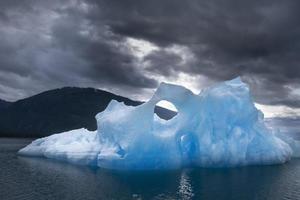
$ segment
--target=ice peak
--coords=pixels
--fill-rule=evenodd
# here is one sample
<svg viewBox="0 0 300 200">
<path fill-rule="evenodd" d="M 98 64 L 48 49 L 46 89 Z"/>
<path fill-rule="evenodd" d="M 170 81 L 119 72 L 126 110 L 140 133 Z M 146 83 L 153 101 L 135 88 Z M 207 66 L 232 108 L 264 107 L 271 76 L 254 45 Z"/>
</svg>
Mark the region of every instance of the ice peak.
<svg viewBox="0 0 300 200">
<path fill-rule="evenodd" d="M 230 80 L 226 81 L 227 84 L 234 85 L 245 85 L 246 83 L 242 81 L 241 77 L 239 76 L 235 78 Z"/>
<path fill-rule="evenodd" d="M 58 159 L 80 164 L 95 165 L 105 168 L 138 170 L 149 169 L 171 169 L 183 167 L 229 167 L 245 165 L 274 164 L 286 162 L 291 158 L 292 153 L 291 146 L 275 135 L 270 134 L 253 103 L 247 85 L 238 77 L 206 89 L 201 95 L 196 95 L 186 88 L 182 86 L 162 82 L 150 100 L 141 105 L 134 107 L 123 104 L 116 101 L 111 103 L 105 110 L 96 116 L 98 125 L 98 132 L 89 132 L 85 130 L 76 130 L 54 135 L 37 140 L 20 151 L 21 155 L 41 156 Z M 178 110 L 178 115 L 168 121 L 160 120 L 154 113 L 155 105 L 162 100 L 166 100 L 172 103 Z"/>
</svg>

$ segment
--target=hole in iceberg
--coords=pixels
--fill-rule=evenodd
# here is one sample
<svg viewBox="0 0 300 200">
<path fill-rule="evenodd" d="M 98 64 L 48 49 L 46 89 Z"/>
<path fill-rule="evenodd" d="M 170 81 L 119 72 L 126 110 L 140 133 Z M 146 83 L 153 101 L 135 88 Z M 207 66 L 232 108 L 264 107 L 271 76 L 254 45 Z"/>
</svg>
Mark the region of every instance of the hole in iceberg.
<svg viewBox="0 0 300 200">
<path fill-rule="evenodd" d="M 161 100 L 156 104 L 155 111 L 156 115 L 160 118 L 165 120 L 169 120 L 176 116 L 178 112 L 177 107 L 176 109 L 175 105 L 170 102 L 165 100 Z"/>
</svg>

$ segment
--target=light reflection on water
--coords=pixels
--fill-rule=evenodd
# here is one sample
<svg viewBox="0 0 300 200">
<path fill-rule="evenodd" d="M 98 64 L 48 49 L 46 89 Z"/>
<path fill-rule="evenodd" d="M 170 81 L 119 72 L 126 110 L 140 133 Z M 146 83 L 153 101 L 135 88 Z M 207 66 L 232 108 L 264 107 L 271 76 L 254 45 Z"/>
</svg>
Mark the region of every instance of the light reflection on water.
<svg viewBox="0 0 300 200">
<path fill-rule="evenodd" d="M 15 152 L 23 146 L 28 143 L 20 140 L 6 140 L 0 139 L 0 200 L 25 199 L 33 199 L 37 200 L 42 199 L 73 199 L 153 199 L 183 199 L 187 200 L 194 199 L 242 200 L 265 199 L 300 199 L 300 160 L 294 160 L 287 164 L 274 166 L 247 167 L 231 169 L 192 169 L 169 171 L 149 171 L 145 172 L 115 171 L 73 165 L 61 162 L 46 159 L 18 157 Z"/>
<path fill-rule="evenodd" d="M 193 190 L 187 170 L 183 170 L 181 174 L 179 188 L 179 194 L 181 198 L 185 200 L 188 200 L 192 199 L 194 195 Z"/>
</svg>

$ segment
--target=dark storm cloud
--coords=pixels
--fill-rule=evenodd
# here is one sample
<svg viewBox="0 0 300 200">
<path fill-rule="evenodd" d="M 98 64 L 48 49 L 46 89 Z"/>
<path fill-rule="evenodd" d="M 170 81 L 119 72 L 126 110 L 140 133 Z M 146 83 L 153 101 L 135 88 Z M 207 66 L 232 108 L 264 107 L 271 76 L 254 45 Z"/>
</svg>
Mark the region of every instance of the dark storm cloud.
<svg viewBox="0 0 300 200">
<path fill-rule="evenodd" d="M 157 75 L 168 77 L 176 76 L 180 71 L 192 75 L 203 75 L 216 82 L 240 76 L 252 87 L 255 100 L 260 103 L 275 105 L 285 105 L 293 107 L 300 107 L 300 94 L 294 92 L 300 85 L 300 22 L 299 1 L 293 0 L 281 1 L 277 0 L 243 1 L 190 0 L 186 1 L 177 0 L 151 1 L 130 0 L 118 1 L 105 0 L 51 1 L 8 1 L 0 1 L 0 73 L 6 78 L 0 78 L 2 97 L 13 98 L 13 92 L 17 91 L 17 97 L 29 95 L 42 90 L 69 85 L 104 87 L 110 86 L 133 91 L 138 91 L 144 88 L 154 88 L 158 83 L 153 77 Z M 141 63 L 129 50 L 125 43 L 127 37 L 148 41 L 160 47 L 144 57 L 142 63 L 147 63 L 146 67 L 141 66 Z M 170 49 L 180 47 L 181 51 L 170 51 Z M 188 58 L 184 58 L 183 53 L 192 55 Z M 152 73 L 151 77 L 146 75 Z"/>
<path fill-rule="evenodd" d="M 149 64 L 146 70 L 161 74 L 162 75 L 166 76 L 170 76 L 174 74 L 175 70 L 175 69 L 179 67 L 178 65 L 181 61 L 182 63 L 182 58 L 180 56 L 173 53 L 162 50 L 157 50 L 159 51 L 154 51 L 145 57 L 144 60 L 146 62 Z"/>
<path fill-rule="evenodd" d="M 154 64 L 150 67 L 154 72 L 169 76 L 171 72 L 180 70 L 192 74 L 203 74 L 216 81 L 229 79 L 239 75 L 249 82 L 254 91 L 256 101 L 266 104 L 282 104 L 296 107 L 300 107 L 300 99 L 298 95 L 292 95 L 292 90 L 299 87 L 300 81 L 300 13 L 298 9 L 300 5 L 299 1 L 195 1 L 139 1 L 134 0 L 118 2 L 105 1 L 98 5 L 107 8 L 105 15 L 106 22 L 112 29 L 117 34 L 140 38 L 152 42 L 161 47 L 177 44 L 189 47 L 197 59 L 186 66 L 178 68 L 178 61 L 169 55 L 163 56 L 164 52 L 155 52 L 146 58 Z M 295 88 L 288 87 L 290 85 Z"/>
<path fill-rule="evenodd" d="M 78 16 L 73 12 L 66 12 L 69 14 L 61 21 L 56 23 L 52 28 L 52 37 L 54 37 L 55 44 L 57 48 L 72 52 L 77 56 L 85 61 L 87 65 L 79 67 L 81 71 L 80 75 L 93 80 L 96 82 L 107 82 L 113 84 L 123 84 L 135 87 L 152 87 L 156 86 L 156 82 L 152 79 L 145 77 L 136 65 L 136 61 L 134 57 L 126 51 L 121 49 L 126 47 L 121 44 L 114 44 L 117 42 L 122 42 L 122 38 L 116 36 L 109 32 L 105 26 L 106 25 L 98 21 L 91 21 L 87 18 L 83 24 L 78 24 Z"/>
<path fill-rule="evenodd" d="M 11 3 L 2 3 L 0 19 L 1 26 L 0 29 L 0 82 L 2 89 L 7 91 L 1 93 L 1 97 L 6 99 L 13 100 L 39 92 L 48 89 L 65 86 L 83 86 L 104 87 L 113 86 L 123 88 L 129 87 L 138 88 L 152 88 L 158 85 L 156 81 L 143 75 L 142 71 L 137 64 L 136 58 L 129 52 L 124 42 L 124 38 L 120 37 L 109 31 L 109 28 L 99 20 L 89 18 L 88 5 L 79 2 L 69 1 L 53 1 L 51 5 L 46 2 L 36 1 L 28 1 L 20 5 L 16 3 L 16 7 Z"/>
</svg>

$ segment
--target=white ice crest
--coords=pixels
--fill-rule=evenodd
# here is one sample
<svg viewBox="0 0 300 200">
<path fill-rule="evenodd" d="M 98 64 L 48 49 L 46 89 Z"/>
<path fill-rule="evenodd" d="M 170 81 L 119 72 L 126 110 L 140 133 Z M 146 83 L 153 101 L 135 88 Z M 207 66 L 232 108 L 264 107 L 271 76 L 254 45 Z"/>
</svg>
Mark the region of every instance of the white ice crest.
<svg viewBox="0 0 300 200">
<path fill-rule="evenodd" d="M 30 156 L 39 156 L 68 161 L 73 163 L 91 165 L 112 169 L 129 169 L 133 170 L 156 169 L 172 169 L 184 167 L 230 167 L 248 165 L 256 165 L 284 163 L 290 159 L 293 153 L 291 145 L 274 134 L 265 126 L 262 113 L 254 105 L 247 85 L 237 78 L 203 90 L 199 95 L 193 94 L 190 90 L 178 85 L 161 83 L 151 99 L 147 103 L 134 107 L 112 100 L 104 111 L 96 115 L 98 130 L 91 132 L 84 129 L 80 129 L 54 135 L 36 140 L 26 147 L 20 150 L 18 154 Z M 173 118 L 169 120 L 160 119 L 154 112 L 155 105 L 162 100 L 170 101 L 177 108 L 178 114 Z"/>
</svg>

